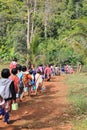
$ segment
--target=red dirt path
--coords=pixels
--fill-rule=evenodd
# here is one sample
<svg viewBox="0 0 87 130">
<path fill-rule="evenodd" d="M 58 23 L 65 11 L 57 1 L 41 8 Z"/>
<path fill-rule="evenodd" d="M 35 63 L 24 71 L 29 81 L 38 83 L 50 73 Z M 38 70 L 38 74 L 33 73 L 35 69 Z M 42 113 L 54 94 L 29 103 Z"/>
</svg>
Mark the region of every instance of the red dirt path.
<svg viewBox="0 0 87 130">
<path fill-rule="evenodd" d="M 67 112 L 66 114 L 66 110 L 68 110 L 69 104 L 67 98 L 68 87 L 64 84 L 64 81 L 66 77 L 67 76 L 63 75 L 61 76 L 56 76 L 52 78 L 50 82 L 44 82 L 44 84 L 46 87 L 46 91 L 41 94 L 41 95 L 29 97 L 29 96 L 24 97 L 24 101 L 19 103 L 19 110 L 15 111 L 12 111 L 10 119 L 11 119 L 11 124 L 7 125 L 9 126 L 4 125 L 3 121 L 1 119 L 0 122 L 0 130 L 71 130 L 73 126 L 72 125 L 69 119 L 68 120 L 69 116 Z"/>
</svg>

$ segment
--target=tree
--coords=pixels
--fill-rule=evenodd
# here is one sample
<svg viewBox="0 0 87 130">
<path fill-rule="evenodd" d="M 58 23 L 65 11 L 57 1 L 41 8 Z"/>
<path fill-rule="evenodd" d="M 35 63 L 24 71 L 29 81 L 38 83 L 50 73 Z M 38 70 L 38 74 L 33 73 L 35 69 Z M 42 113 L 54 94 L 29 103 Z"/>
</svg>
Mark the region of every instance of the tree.
<svg viewBox="0 0 87 130">
<path fill-rule="evenodd" d="M 30 47 L 30 0 L 27 0 L 27 12 L 28 16 L 27 29 L 27 64 L 29 60 Z"/>
</svg>

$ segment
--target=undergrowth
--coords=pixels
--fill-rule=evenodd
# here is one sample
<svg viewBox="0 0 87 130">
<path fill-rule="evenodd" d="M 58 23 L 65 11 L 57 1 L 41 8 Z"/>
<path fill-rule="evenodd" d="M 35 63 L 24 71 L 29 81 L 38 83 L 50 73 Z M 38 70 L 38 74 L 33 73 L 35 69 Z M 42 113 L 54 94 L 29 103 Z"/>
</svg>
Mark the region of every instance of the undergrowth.
<svg viewBox="0 0 87 130">
<path fill-rule="evenodd" d="M 71 103 L 71 107 L 72 105 L 71 109 L 68 110 L 69 114 L 73 115 L 73 119 L 72 120 L 74 124 L 75 128 L 74 126 L 73 130 L 87 130 L 87 74 L 85 73 L 78 73 L 71 75 L 67 75 L 67 77 L 66 82 L 69 88 L 68 98 L 70 103 Z"/>
</svg>

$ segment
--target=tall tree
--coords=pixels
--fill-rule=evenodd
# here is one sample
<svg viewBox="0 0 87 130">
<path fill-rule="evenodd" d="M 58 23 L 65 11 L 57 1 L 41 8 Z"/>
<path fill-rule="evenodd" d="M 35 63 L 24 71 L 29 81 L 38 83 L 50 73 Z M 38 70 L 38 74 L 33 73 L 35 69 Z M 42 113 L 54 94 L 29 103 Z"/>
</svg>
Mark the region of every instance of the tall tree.
<svg viewBox="0 0 87 130">
<path fill-rule="evenodd" d="M 31 34 L 30 41 L 31 43 L 34 37 L 34 25 L 35 27 L 34 23 L 36 11 L 36 0 L 34 0 L 34 4 L 32 17 L 32 21 L 31 25 L 32 23 L 31 27 L 32 25 L 31 30 Z"/>
<path fill-rule="evenodd" d="M 28 16 L 27 25 L 27 62 L 28 64 L 30 50 L 30 0 L 27 0 L 27 12 Z"/>
<path fill-rule="evenodd" d="M 49 0 L 46 0 L 45 3 L 45 17 L 44 21 L 45 19 L 44 26 L 44 30 L 45 40 L 47 37 L 47 28 L 48 20 L 49 8 Z"/>
</svg>

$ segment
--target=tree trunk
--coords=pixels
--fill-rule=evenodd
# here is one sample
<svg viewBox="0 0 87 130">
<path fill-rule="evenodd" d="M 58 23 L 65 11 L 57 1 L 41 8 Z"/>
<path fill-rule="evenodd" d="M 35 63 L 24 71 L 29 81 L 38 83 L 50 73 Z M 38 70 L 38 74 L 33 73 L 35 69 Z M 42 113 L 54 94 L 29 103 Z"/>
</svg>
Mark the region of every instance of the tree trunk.
<svg viewBox="0 0 87 130">
<path fill-rule="evenodd" d="M 79 2 L 76 2 L 75 7 L 76 5 L 76 18 L 80 17 L 79 16 L 78 12 L 79 10 L 78 5 L 79 7 Z"/>
<path fill-rule="evenodd" d="M 44 30 L 45 40 L 47 37 L 47 30 L 48 18 L 48 9 L 49 7 L 48 6 L 49 0 L 47 0 L 45 3 L 45 19 Z"/>
<path fill-rule="evenodd" d="M 30 0 L 27 0 L 27 10 L 28 16 L 27 29 L 27 64 L 29 60 L 30 47 Z"/>
<path fill-rule="evenodd" d="M 34 0 L 34 14 L 32 19 L 32 23 L 31 34 L 30 42 L 32 42 L 34 35 L 34 20 L 36 12 L 36 0 Z"/>
</svg>

